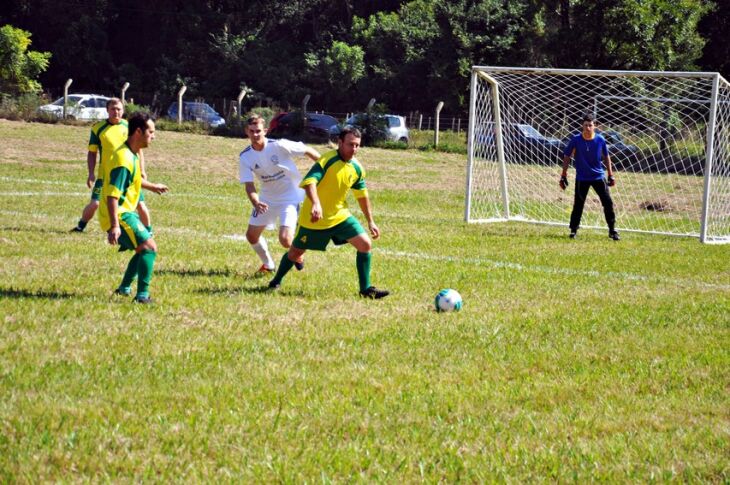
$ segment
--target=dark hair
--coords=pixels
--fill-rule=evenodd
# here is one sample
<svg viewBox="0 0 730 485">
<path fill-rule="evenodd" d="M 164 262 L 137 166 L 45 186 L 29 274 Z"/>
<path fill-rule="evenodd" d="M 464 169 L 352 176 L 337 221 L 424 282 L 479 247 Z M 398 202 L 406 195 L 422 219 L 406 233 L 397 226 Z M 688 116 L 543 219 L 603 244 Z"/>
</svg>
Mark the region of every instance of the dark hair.
<svg viewBox="0 0 730 485">
<path fill-rule="evenodd" d="M 149 113 L 141 111 L 133 114 L 128 120 L 128 137 L 130 137 L 134 134 L 137 129 L 141 129 L 143 133 L 148 129 L 147 123 L 152 119 Z"/>
<path fill-rule="evenodd" d="M 361 138 L 363 136 L 362 135 L 359 129 L 354 127 L 345 127 L 340 131 L 339 136 L 339 140 L 345 141 L 344 140 L 348 134 L 352 134 L 353 136 L 357 138 Z"/>
<path fill-rule="evenodd" d="M 585 113 L 582 119 L 581 123 L 588 122 L 595 122 L 596 120 L 594 114 L 590 113 Z"/>
<path fill-rule="evenodd" d="M 253 114 L 247 118 L 246 122 L 246 126 L 262 123 L 265 127 L 266 123 L 265 120 L 261 115 L 257 114 Z"/>
<path fill-rule="evenodd" d="M 116 97 L 113 97 L 109 99 L 108 100 L 106 104 L 106 108 L 108 108 L 113 104 L 122 104 L 122 107 L 124 104 L 121 99 Z"/>
</svg>

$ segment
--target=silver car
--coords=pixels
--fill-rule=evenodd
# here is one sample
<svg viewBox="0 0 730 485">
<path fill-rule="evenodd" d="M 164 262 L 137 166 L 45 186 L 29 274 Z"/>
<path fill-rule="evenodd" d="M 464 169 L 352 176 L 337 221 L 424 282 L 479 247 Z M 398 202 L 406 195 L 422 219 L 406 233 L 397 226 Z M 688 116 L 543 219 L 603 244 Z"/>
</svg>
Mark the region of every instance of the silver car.
<svg viewBox="0 0 730 485">
<path fill-rule="evenodd" d="M 106 103 L 110 98 L 105 96 L 90 94 L 69 94 L 66 110 L 67 117 L 71 119 L 86 120 L 102 120 L 108 118 L 108 113 L 106 107 Z M 53 102 L 39 107 L 39 111 L 59 118 L 63 116 L 64 97 L 61 97 Z"/>
<path fill-rule="evenodd" d="M 385 139 L 389 141 L 408 143 L 409 139 L 409 131 L 406 125 L 405 118 L 399 115 L 387 114 L 379 115 L 372 115 L 376 119 L 374 124 L 378 125 L 378 135 L 372 138 L 381 139 Z M 358 113 L 353 115 L 345 121 L 344 125 L 355 127 L 363 131 L 368 125 L 368 114 L 364 113 Z M 335 139 L 342 127 L 335 126 L 330 129 L 331 137 Z"/>
</svg>

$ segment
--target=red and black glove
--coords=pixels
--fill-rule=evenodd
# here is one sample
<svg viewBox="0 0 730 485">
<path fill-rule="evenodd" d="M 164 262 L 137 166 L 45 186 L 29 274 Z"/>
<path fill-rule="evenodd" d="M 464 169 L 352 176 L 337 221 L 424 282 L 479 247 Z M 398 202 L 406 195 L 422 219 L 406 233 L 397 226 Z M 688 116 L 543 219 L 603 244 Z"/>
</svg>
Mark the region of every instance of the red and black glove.
<svg viewBox="0 0 730 485">
<path fill-rule="evenodd" d="M 559 184 L 561 189 L 564 190 L 568 187 L 569 183 L 567 178 L 568 177 L 564 175 L 562 176 L 561 176 Z"/>
</svg>

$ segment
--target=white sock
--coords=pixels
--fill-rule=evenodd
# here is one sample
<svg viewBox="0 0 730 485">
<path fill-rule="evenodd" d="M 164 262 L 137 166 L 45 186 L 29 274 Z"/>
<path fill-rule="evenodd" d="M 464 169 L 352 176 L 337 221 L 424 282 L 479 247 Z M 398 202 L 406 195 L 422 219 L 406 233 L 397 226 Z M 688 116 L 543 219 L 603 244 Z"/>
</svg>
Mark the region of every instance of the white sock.
<svg viewBox="0 0 730 485">
<path fill-rule="evenodd" d="M 257 243 L 251 245 L 254 250 L 259 257 L 263 265 L 272 270 L 275 269 L 275 263 L 272 258 L 269 252 L 267 243 L 264 237 L 260 237 Z"/>
</svg>

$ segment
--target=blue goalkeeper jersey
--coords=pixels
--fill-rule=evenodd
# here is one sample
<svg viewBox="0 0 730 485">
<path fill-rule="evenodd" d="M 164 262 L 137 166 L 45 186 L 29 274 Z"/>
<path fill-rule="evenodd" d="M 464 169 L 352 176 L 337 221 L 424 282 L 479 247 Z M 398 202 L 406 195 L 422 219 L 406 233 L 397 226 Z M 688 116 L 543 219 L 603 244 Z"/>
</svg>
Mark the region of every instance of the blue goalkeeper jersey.
<svg viewBox="0 0 730 485">
<path fill-rule="evenodd" d="M 575 161 L 576 175 L 576 180 L 581 181 L 593 181 L 605 178 L 604 164 L 603 161 L 609 154 L 605 138 L 597 132 L 591 140 L 586 140 L 580 132 L 571 138 L 564 151 L 564 155 L 573 157 Z"/>
</svg>

